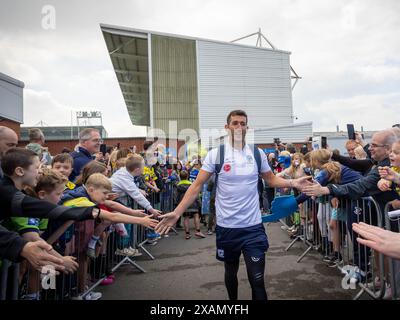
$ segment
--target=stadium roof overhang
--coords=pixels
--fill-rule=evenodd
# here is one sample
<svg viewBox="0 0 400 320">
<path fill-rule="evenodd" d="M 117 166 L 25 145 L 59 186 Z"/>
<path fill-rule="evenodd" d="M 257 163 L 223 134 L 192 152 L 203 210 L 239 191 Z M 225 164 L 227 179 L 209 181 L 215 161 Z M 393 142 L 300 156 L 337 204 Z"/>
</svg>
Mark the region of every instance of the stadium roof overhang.
<svg viewBox="0 0 400 320">
<path fill-rule="evenodd" d="M 131 121 L 135 125 L 146 126 L 150 126 L 149 87 L 149 78 L 148 35 L 147 33 L 127 31 L 104 25 L 100 25 L 106 44 L 121 90 Z"/>
</svg>

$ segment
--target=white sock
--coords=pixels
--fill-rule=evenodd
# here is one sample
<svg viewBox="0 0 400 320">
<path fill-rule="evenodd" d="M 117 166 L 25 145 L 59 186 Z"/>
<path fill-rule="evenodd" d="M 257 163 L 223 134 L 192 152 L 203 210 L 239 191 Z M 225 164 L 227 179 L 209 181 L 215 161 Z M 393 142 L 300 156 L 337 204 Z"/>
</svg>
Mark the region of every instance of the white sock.
<svg viewBox="0 0 400 320">
<path fill-rule="evenodd" d="M 96 248 L 96 244 L 100 237 L 99 236 L 95 236 L 93 235 L 90 240 L 88 246 L 89 248 L 94 249 Z"/>
</svg>

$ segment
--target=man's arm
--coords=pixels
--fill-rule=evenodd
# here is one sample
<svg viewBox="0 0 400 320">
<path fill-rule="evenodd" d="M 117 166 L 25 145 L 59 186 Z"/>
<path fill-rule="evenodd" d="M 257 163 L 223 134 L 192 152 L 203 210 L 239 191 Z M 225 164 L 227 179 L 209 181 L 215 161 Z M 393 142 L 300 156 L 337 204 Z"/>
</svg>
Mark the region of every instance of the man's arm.
<svg viewBox="0 0 400 320">
<path fill-rule="evenodd" d="M 306 181 L 311 179 L 311 177 L 307 176 L 296 179 L 284 179 L 273 174 L 272 171 L 268 171 L 261 174 L 261 176 L 270 188 L 295 188 L 301 191 L 304 186 L 307 185 Z"/>
</svg>

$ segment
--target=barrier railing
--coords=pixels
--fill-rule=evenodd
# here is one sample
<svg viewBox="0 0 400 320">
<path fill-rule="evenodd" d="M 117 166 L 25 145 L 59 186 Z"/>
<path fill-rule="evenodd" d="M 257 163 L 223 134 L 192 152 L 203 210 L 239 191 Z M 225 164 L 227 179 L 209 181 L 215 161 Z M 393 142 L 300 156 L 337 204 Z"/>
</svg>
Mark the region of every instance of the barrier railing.
<svg viewBox="0 0 400 320">
<path fill-rule="evenodd" d="M 385 264 L 387 261 L 388 268 L 386 276 L 387 276 L 386 280 L 391 289 L 392 299 L 399 300 L 400 298 L 400 260 L 397 260 L 390 257 L 385 257 Z M 400 232 L 400 218 L 390 218 L 388 213 L 393 210 L 391 204 L 387 203 L 384 210 L 385 224 L 385 229 L 394 232 Z"/>
<path fill-rule="evenodd" d="M 372 251 L 367 247 L 359 244 L 352 229 L 352 223 L 365 222 L 384 228 L 381 208 L 372 197 L 366 197 L 356 200 L 338 199 L 334 207 L 329 198 L 308 199 L 299 206 L 300 221 L 297 234 L 293 236 L 293 240 L 285 250 L 290 250 L 299 240 L 306 248 L 297 260 L 299 262 L 312 250 L 316 250 L 324 255 L 324 260 L 329 266 L 338 268 L 344 276 L 344 285 L 355 289 L 357 284 L 360 290 L 353 299 L 358 299 L 364 292 L 375 299 L 382 299 L 385 294 L 385 284 L 383 280 L 380 286 L 375 286 L 376 279 L 384 279 L 384 259 L 383 255 Z M 290 232 L 285 221 L 281 221 L 285 228 Z"/>
<path fill-rule="evenodd" d="M 52 235 L 42 235 L 55 249 L 61 255 L 74 257 L 79 264 L 78 270 L 71 274 L 53 274 L 51 269 L 41 273 L 32 269 L 26 261 L 16 264 L 5 260 L 1 262 L 0 283 L 0 300 L 30 299 L 35 300 L 55 300 L 84 299 L 109 276 L 115 272 L 123 265 L 131 265 L 142 273 L 147 271 L 137 263 L 136 257 L 141 255 L 141 250 L 152 260 L 156 259 L 145 246 L 149 241 L 146 228 L 139 225 L 129 225 L 115 226 L 108 223 L 96 223 L 92 219 L 81 222 L 71 221 L 50 226 L 47 233 Z M 154 208 L 160 205 L 160 198 L 164 200 L 163 209 L 172 212 L 174 203 L 171 194 L 174 186 L 170 185 L 163 190 L 160 195 L 151 194 L 150 201 Z M 88 244 L 93 234 L 100 235 L 94 250 L 91 250 L 91 257 L 88 256 Z M 119 199 L 122 204 L 133 209 L 139 209 L 138 205 L 130 197 Z"/>
</svg>

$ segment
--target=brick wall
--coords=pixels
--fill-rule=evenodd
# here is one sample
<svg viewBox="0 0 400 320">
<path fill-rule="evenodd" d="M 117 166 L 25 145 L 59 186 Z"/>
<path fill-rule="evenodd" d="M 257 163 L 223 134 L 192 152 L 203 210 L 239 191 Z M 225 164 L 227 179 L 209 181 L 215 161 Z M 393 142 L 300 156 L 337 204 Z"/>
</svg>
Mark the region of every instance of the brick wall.
<svg viewBox="0 0 400 320">
<path fill-rule="evenodd" d="M 20 123 L 12 121 L 13 120 L 3 119 L 5 118 L 0 118 L 0 126 L 4 126 L 9 128 L 13 130 L 17 133 L 18 137 L 20 137 Z"/>
<path fill-rule="evenodd" d="M 136 145 L 137 151 L 142 151 L 144 142 L 147 140 L 144 136 L 139 138 L 108 138 L 104 139 L 104 143 L 108 146 L 117 146 L 118 143 L 120 143 L 120 148 L 128 148 Z M 50 153 L 53 155 L 60 153 L 64 148 L 68 148 L 72 151 L 77 144 L 78 144 L 78 140 L 70 140 L 48 141 L 46 140 L 45 146 L 49 148 Z M 23 141 L 19 141 L 19 147 L 24 147 L 30 142 Z M 178 141 L 178 149 L 184 144 L 183 141 Z M 168 140 L 167 142 L 167 148 L 168 146 Z"/>
</svg>

